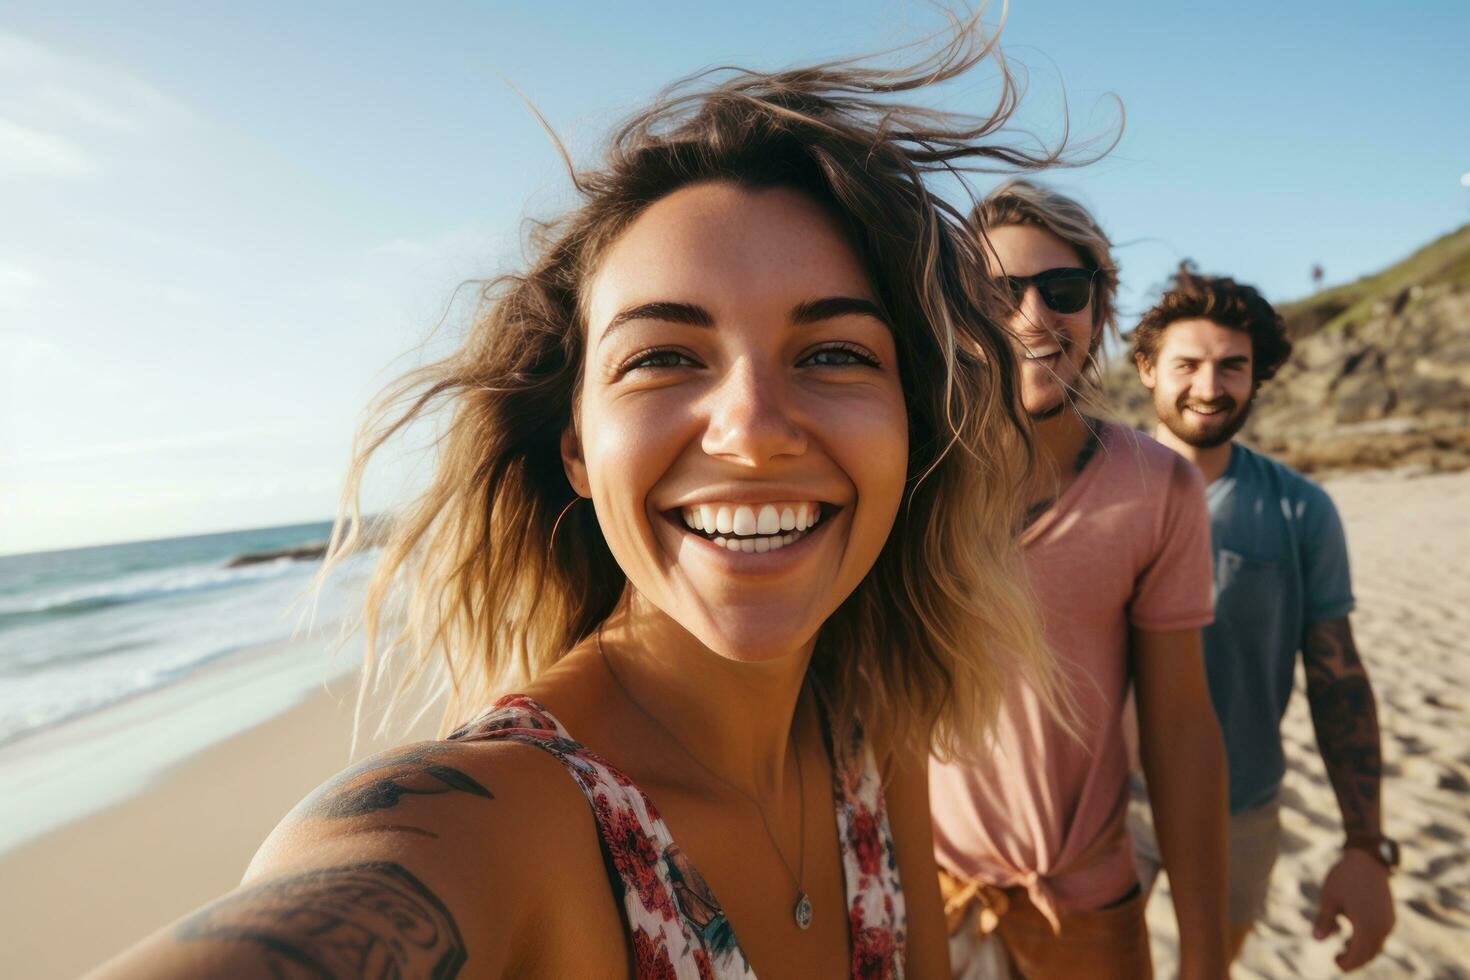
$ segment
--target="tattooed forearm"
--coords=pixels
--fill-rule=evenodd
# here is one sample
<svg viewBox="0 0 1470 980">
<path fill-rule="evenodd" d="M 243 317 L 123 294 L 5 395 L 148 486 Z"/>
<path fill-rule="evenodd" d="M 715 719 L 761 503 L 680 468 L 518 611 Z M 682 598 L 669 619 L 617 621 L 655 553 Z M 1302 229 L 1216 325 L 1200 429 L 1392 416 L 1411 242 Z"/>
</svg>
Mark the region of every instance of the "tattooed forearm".
<svg viewBox="0 0 1470 980">
<path fill-rule="evenodd" d="M 353 817 L 392 808 L 406 795 L 436 795 L 454 792 L 468 793 L 489 800 L 494 798 L 492 793 L 465 773 L 444 763 L 445 758 L 453 754 L 454 749 L 441 743 L 426 743 L 409 747 L 394 753 L 368 760 L 345 771 L 321 787 L 300 805 L 298 812 L 303 815 L 333 818 Z"/>
<path fill-rule="evenodd" d="M 372 862 L 320 869 L 262 883 L 229 896 L 199 911 L 177 927 L 175 937 L 183 942 L 222 941 L 250 944 L 262 967 L 272 977 L 330 980 L 357 978 L 448 980 L 458 975 L 467 958 L 464 942 L 448 909 L 424 884 L 395 862 Z"/>
<path fill-rule="evenodd" d="M 1317 623 L 1308 633 L 1303 654 L 1309 704 L 1320 750 L 1341 810 L 1347 835 L 1380 833 L 1380 789 L 1382 766 L 1375 698 L 1365 669 L 1357 653 L 1347 617 Z"/>
</svg>

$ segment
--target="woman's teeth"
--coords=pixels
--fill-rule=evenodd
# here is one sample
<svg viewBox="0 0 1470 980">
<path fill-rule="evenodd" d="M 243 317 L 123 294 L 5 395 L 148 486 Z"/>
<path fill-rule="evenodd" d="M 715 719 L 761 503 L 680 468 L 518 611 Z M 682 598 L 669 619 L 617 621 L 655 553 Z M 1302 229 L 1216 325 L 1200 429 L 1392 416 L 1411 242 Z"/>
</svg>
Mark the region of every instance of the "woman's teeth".
<svg viewBox="0 0 1470 980">
<path fill-rule="evenodd" d="M 758 505 L 702 504 L 682 508 L 681 512 L 685 525 L 722 547 L 747 553 L 763 553 L 783 547 L 794 542 L 817 523 L 821 516 L 821 505 L 815 502 Z"/>
</svg>

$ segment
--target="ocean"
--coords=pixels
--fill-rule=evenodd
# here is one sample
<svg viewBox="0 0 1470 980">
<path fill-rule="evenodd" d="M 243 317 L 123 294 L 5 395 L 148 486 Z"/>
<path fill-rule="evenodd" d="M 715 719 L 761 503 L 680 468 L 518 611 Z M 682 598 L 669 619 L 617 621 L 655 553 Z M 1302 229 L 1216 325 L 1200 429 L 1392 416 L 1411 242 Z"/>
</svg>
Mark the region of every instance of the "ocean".
<svg viewBox="0 0 1470 980">
<path fill-rule="evenodd" d="M 181 680 L 206 665 L 221 662 L 247 650 L 289 638 L 303 626 L 311 606 L 311 580 L 320 567 L 319 551 L 330 535 L 331 522 L 314 523 L 0 557 L 0 745 Z M 371 552 L 351 558 L 316 604 L 313 631 L 335 629 L 345 615 L 355 612 L 349 597 L 371 569 Z"/>
</svg>

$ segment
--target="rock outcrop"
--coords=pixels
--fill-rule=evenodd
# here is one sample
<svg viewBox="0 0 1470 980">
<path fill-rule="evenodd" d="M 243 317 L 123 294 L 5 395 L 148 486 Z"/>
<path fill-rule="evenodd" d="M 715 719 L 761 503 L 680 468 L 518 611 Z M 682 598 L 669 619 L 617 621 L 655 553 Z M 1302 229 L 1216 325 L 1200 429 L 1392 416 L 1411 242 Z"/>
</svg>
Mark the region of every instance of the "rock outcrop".
<svg viewBox="0 0 1470 980">
<path fill-rule="evenodd" d="M 282 560 L 297 561 L 314 561 L 323 558 L 327 548 L 327 541 L 315 544 L 292 548 L 276 549 L 241 554 L 229 560 L 224 567 L 229 569 Z"/>
</svg>

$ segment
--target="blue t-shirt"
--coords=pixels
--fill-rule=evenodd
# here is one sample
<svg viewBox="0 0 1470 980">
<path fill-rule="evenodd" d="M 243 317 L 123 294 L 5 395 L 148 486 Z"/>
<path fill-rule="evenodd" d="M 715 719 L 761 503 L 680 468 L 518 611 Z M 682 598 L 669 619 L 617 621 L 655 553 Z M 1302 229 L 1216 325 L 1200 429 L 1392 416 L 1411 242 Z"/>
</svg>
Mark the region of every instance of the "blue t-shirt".
<svg viewBox="0 0 1470 980">
<path fill-rule="evenodd" d="M 1215 621 L 1202 632 L 1209 689 L 1222 731 L 1229 763 L 1229 808 L 1232 813 L 1264 804 L 1277 794 L 1286 768 L 1279 726 L 1292 692 L 1296 658 L 1311 625 L 1349 614 L 1353 606 L 1346 542 L 1337 511 L 1324 489 L 1285 465 L 1237 444 L 1225 473 L 1207 487 L 1214 565 Z"/>
</svg>

